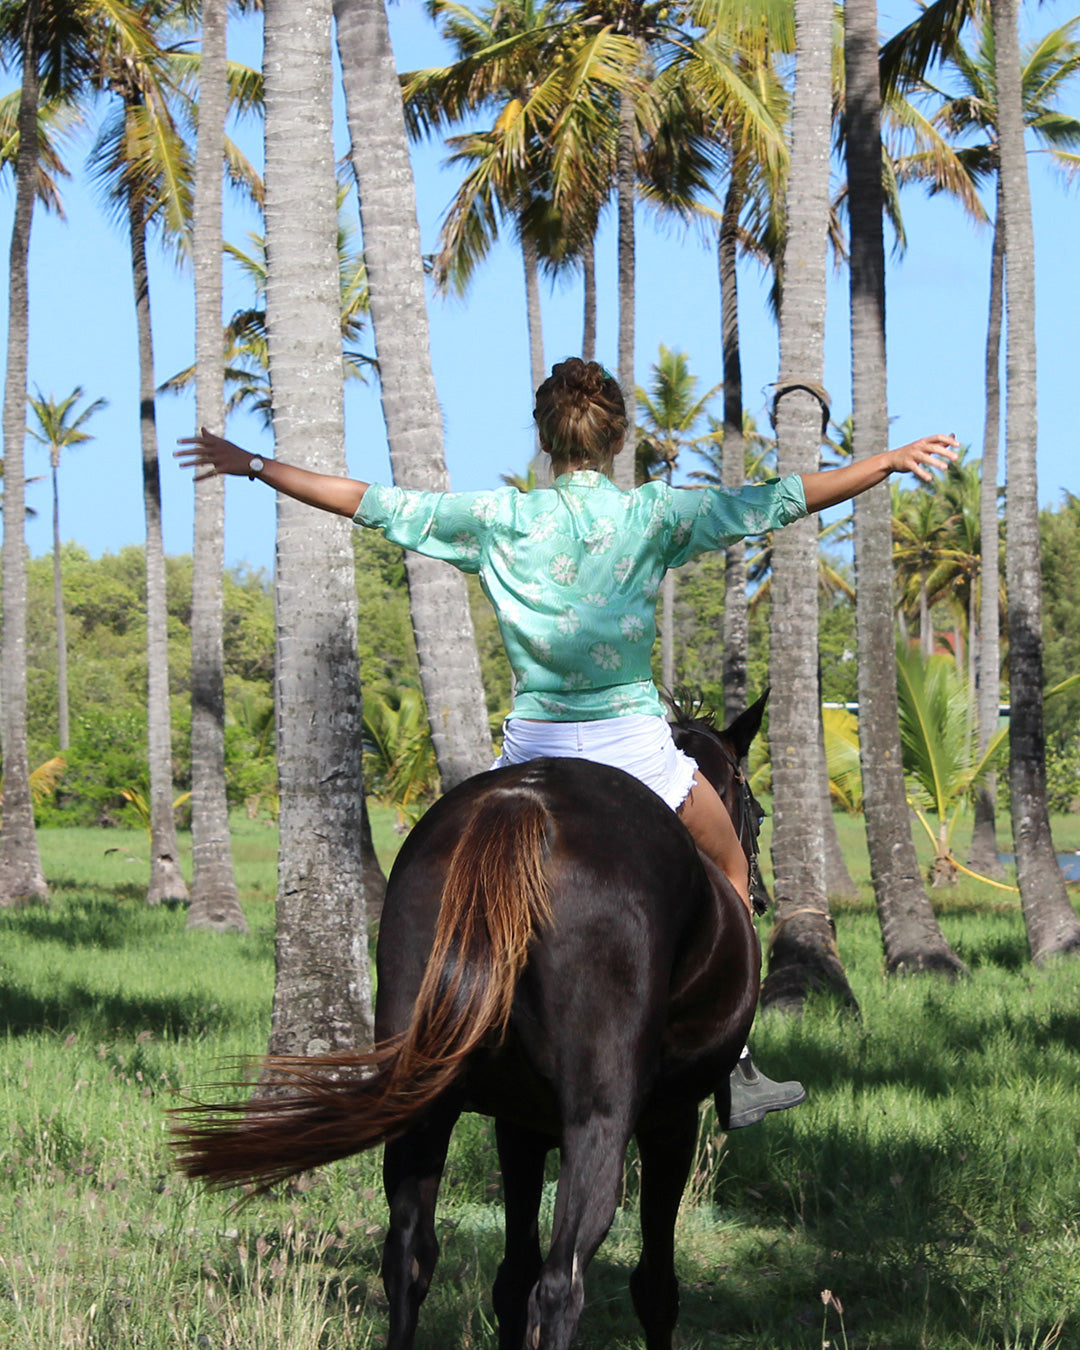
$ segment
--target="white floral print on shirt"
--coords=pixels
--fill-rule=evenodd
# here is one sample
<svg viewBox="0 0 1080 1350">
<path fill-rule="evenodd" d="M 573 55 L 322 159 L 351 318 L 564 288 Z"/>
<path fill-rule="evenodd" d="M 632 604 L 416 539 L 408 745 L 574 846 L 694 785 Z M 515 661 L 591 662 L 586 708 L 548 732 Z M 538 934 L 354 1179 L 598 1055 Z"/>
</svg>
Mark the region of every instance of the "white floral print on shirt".
<svg viewBox="0 0 1080 1350">
<path fill-rule="evenodd" d="M 655 601 L 665 570 L 752 533 L 778 527 L 805 515 L 805 500 L 799 476 L 738 488 L 677 489 L 658 481 L 624 493 L 597 472 L 585 471 L 562 476 L 555 487 L 523 494 L 510 487 L 477 493 L 436 493 L 371 484 L 356 515 L 357 523 L 382 529 L 388 539 L 477 574 L 494 607 L 515 680 L 513 717 L 596 719 L 636 712 L 662 716 L 663 708 L 651 677 L 650 656 L 656 633 Z"/>
</svg>

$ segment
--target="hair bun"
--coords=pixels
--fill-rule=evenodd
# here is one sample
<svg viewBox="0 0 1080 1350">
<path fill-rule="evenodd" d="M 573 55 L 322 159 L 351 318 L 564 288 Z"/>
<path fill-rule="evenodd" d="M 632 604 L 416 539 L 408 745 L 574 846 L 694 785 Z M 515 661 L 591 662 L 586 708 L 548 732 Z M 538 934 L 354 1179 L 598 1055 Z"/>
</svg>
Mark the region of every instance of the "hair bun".
<svg viewBox="0 0 1080 1350">
<path fill-rule="evenodd" d="M 534 415 L 543 443 L 554 458 L 603 463 L 612 454 L 611 448 L 623 439 L 628 426 L 623 395 L 617 382 L 603 366 L 594 361 L 585 362 L 580 357 L 570 357 L 553 366 L 551 375 L 537 391 Z"/>
<path fill-rule="evenodd" d="M 571 397 L 576 396 L 590 402 L 602 391 L 606 383 L 612 378 L 600 363 L 593 361 L 586 362 L 579 357 L 570 357 L 552 367 L 552 377 L 559 383 Z"/>
</svg>

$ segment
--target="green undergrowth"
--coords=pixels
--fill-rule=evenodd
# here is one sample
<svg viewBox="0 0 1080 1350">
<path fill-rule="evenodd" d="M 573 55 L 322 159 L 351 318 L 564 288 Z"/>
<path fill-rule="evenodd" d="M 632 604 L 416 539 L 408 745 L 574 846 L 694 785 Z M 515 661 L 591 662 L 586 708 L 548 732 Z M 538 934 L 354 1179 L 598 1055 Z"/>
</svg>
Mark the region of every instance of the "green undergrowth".
<svg viewBox="0 0 1080 1350">
<path fill-rule="evenodd" d="M 946 934 L 971 971 L 960 983 L 886 979 L 870 896 L 835 906 L 838 946 L 862 1012 L 858 1020 L 821 1001 L 798 1020 L 762 1019 L 754 1034 L 755 1058 L 772 1077 L 800 1076 L 811 1094 L 806 1105 L 725 1137 L 706 1107 L 695 1168 L 677 1230 L 681 1349 L 849 1350 L 1046 1350 L 1080 1343 L 1080 962 L 1035 971 L 1028 963 L 1021 916 L 1008 895 L 971 883 L 935 898 Z M 340 1350 L 383 1346 L 387 1315 L 378 1271 L 386 1221 L 378 1154 L 343 1161 L 284 1194 L 235 1207 L 235 1197 L 207 1194 L 171 1170 L 165 1111 L 190 1093 L 211 1100 L 242 1058 L 266 1046 L 273 981 L 274 838 L 263 824 L 246 821 L 235 840 L 250 936 L 186 932 L 184 910 L 146 908 L 144 837 L 131 833 L 114 854 L 118 832 L 42 831 L 46 872 L 55 880 L 50 907 L 0 912 L 0 1113 L 0 1347 L 95 1350 Z M 502 1251 L 498 1172 L 489 1124 L 470 1116 L 458 1126 L 437 1220 L 443 1255 L 421 1319 L 420 1350 L 495 1346 L 489 1292 Z M 586 1278 L 587 1300 L 577 1344 L 583 1350 L 641 1350 L 626 1283 L 637 1256 L 637 1168 L 631 1153 L 620 1211 Z M 554 1199 L 554 1168 L 544 1196 L 545 1232 Z"/>
</svg>

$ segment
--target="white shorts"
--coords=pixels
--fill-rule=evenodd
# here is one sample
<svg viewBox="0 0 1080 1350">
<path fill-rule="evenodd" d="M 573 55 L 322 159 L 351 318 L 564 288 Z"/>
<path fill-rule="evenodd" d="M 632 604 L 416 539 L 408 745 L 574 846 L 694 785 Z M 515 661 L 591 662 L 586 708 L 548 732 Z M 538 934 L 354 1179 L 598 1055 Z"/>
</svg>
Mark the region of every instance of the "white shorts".
<svg viewBox="0 0 1080 1350">
<path fill-rule="evenodd" d="M 675 746 L 669 725 L 663 717 L 643 714 L 580 722 L 542 721 L 510 719 L 505 722 L 502 752 L 492 768 L 502 768 L 543 756 L 581 758 L 616 767 L 628 772 L 651 788 L 674 810 L 678 810 L 691 789 L 698 764 Z"/>
</svg>

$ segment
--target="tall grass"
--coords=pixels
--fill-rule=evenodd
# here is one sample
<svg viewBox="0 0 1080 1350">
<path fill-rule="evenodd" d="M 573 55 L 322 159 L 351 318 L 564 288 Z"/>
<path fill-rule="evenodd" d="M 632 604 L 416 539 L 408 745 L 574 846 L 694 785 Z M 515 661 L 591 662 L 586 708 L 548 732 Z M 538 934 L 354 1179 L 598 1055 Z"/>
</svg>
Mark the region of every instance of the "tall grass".
<svg viewBox="0 0 1080 1350">
<path fill-rule="evenodd" d="M 801 1076 L 811 1095 L 806 1105 L 725 1137 L 705 1107 L 698 1156 L 678 1234 L 682 1349 L 820 1350 L 824 1344 L 886 1350 L 1033 1350 L 1080 1345 L 1080 964 L 1035 971 L 1028 963 L 1020 913 L 1008 896 L 970 882 L 940 902 L 942 926 L 972 973 L 955 987 L 921 979 L 885 980 L 873 904 L 867 895 L 836 910 L 839 948 L 863 1011 L 860 1021 L 817 1003 L 798 1021 L 763 1020 L 754 1033 L 755 1056 L 771 1076 Z M 14 1350 L 190 1347 L 194 1350 L 323 1350 L 382 1346 L 386 1317 L 378 1271 L 386 1219 L 377 1154 L 343 1161 L 282 1195 L 234 1208 L 234 1198 L 207 1194 L 171 1172 L 164 1111 L 188 1091 L 209 1098 L 237 1058 L 266 1046 L 273 971 L 274 836 L 264 825 L 241 821 L 235 842 L 250 936 L 187 933 L 183 911 L 145 907 L 145 838 L 93 831 L 42 832 L 42 852 L 54 889 L 49 908 L 0 912 L 0 1113 L 0 1346 Z M 421 1320 L 421 1350 L 495 1346 L 489 1291 L 502 1250 L 497 1164 L 487 1123 L 469 1116 L 458 1128 L 439 1205 L 442 1260 Z M 625 1286 L 636 1257 L 636 1166 L 631 1159 L 617 1221 L 588 1274 L 581 1350 L 635 1350 L 642 1345 Z M 554 1163 L 543 1210 L 550 1226 Z"/>
</svg>

